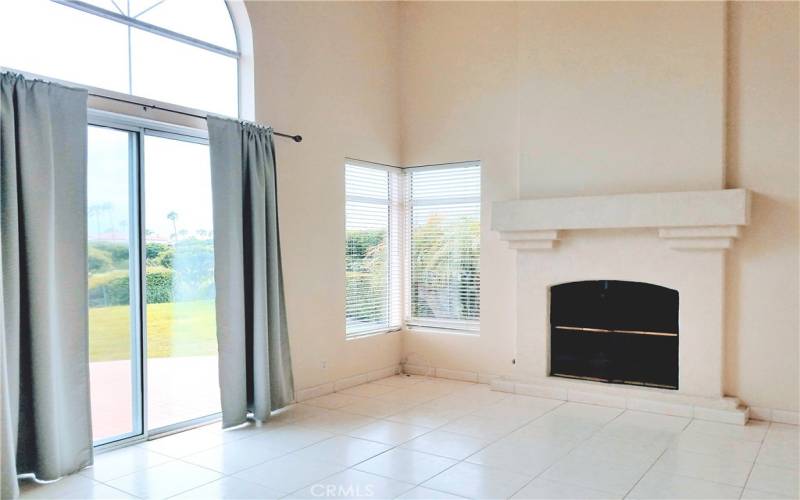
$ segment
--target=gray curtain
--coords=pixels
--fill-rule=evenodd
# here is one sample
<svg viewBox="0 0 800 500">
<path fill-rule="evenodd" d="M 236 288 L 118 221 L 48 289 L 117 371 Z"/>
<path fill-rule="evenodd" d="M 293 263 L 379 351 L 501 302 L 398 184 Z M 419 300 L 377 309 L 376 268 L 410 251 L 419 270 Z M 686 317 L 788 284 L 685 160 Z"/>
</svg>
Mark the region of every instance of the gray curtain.
<svg viewBox="0 0 800 500">
<path fill-rule="evenodd" d="M 2 336 L 0 355 L 2 438 L 2 497 L 9 498 L 18 494 L 15 474 L 34 473 L 38 479 L 52 480 L 92 464 L 92 442 L 88 360 L 86 171 L 87 155 L 87 91 L 27 79 L 4 72 L 0 76 L 0 251 L 2 283 Z"/>
<path fill-rule="evenodd" d="M 269 417 L 271 411 L 285 406 L 294 399 L 292 371 L 284 301 L 277 207 L 275 157 L 272 130 L 253 124 L 212 117 L 208 121 L 212 180 L 215 257 L 216 312 L 223 427 L 238 425 L 246 421 L 248 411 L 252 412 L 255 419 L 263 421 Z"/>
</svg>

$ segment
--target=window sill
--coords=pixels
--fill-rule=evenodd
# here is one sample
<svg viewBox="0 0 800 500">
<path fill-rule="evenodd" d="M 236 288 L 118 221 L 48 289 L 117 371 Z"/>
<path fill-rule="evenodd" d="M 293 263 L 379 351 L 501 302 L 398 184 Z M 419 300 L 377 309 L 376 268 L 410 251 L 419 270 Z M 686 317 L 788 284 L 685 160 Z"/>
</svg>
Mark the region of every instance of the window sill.
<svg viewBox="0 0 800 500">
<path fill-rule="evenodd" d="M 400 327 L 395 327 L 395 328 L 372 331 L 349 335 L 346 335 L 345 340 L 348 341 L 354 341 L 377 336 L 388 334 L 401 331 L 403 329 Z"/>
<path fill-rule="evenodd" d="M 472 330 L 448 328 L 441 328 L 417 325 L 406 325 L 405 330 L 410 333 L 449 335 L 453 335 L 475 337 L 480 337 L 480 330 Z"/>
</svg>

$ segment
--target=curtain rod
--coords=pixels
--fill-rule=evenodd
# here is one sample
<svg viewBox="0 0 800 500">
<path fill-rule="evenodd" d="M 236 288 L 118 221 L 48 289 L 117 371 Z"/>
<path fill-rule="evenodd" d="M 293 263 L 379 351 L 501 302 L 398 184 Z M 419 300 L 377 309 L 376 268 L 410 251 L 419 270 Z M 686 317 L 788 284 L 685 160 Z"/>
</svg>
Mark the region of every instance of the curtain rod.
<svg viewBox="0 0 800 500">
<path fill-rule="evenodd" d="M 145 104 L 128 100 L 97 93 L 89 92 L 88 94 L 91 96 L 124 103 L 142 107 L 146 112 L 147 108 L 165 111 L 204 120 L 207 120 L 208 116 L 192 113 L 151 104 Z M 273 135 L 291 139 L 297 143 L 301 142 L 303 139 L 301 135 L 294 135 L 273 131 Z"/>
</svg>

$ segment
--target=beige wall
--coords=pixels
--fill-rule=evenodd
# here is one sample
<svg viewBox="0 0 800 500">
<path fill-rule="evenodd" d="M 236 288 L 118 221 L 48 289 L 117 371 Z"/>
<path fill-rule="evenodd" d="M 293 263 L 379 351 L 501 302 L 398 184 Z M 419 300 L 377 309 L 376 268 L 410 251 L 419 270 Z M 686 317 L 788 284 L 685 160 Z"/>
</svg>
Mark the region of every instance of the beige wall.
<svg viewBox="0 0 800 500">
<path fill-rule="evenodd" d="M 397 334 L 345 341 L 344 308 L 344 157 L 354 157 L 392 164 L 399 163 L 398 73 L 396 67 L 398 35 L 398 5 L 391 3 L 340 3 L 264 2 L 247 2 L 254 38 L 256 119 L 272 125 L 276 130 L 302 134 L 305 140 L 300 144 L 277 139 L 280 220 L 286 299 L 296 388 L 301 389 L 395 364 L 400 360 L 401 336 Z"/>
<path fill-rule="evenodd" d="M 736 3 L 731 5 L 729 23 L 729 91 L 728 104 L 729 130 L 727 183 L 728 187 L 743 187 L 753 190 L 752 223 L 729 256 L 728 265 L 727 392 L 741 396 L 752 406 L 798 410 L 798 356 L 800 329 L 798 318 L 798 226 L 800 222 L 798 196 L 800 154 L 798 150 L 798 106 L 799 78 L 798 47 L 800 43 L 798 29 L 799 3 L 782 3 Z"/>
<path fill-rule="evenodd" d="M 754 190 L 753 222 L 728 258 L 727 391 L 752 405 L 796 410 L 798 406 L 798 225 L 797 4 L 733 4 L 729 21 L 724 3 L 638 2 L 608 3 L 536 2 L 516 4 L 410 2 L 402 4 L 401 43 L 402 158 L 412 165 L 469 158 L 484 161 L 484 222 L 489 222 L 489 202 L 514 198 L 515 186 L 521 198 L 531 197 L 744 187 Z M 482 269 L 482 338 L 407 333 L 404 352 L 423 352 L 430 364 L 447 368 L 508 374 L 513 355 L 513 256 L 484 225 Z M 731 64 L 731 92 L 727 95 L 728 50 Z M 731 121 L 731 134 L 726 136 L 726 119 Z"/>
<path fill-rule="evenodd" d="M 516 4 L 408 2 L 401 5 L 401 78 L 402 156 L 404 166 L 466 160 L 481 160 L 482 170 L 481 299 L 481 331 L 479 336 L 432 333 L 406 333 L 404 351 L 412 363 L 446 368 L 496 373 L 509 373 L 515 350 L 514 339 L 516 335 L 515 304 L 514 256 L 489 228 L 492 201 L 517 198 L 517 164 L 519 145 L 516 52 Z"/>
<path fill-rule="evenodd" d="M 303 132 L 303 144 L 279 143 L 280 203 L 289 312 L 297 387 L 302 388 L 385 366 L 410 355 L 419 364 L 497 374 L 511 373 L 515 352 L 515 257 L 489 228 L 491 202 L 521 197 L 743 187 L 754 190 L 753 221 L 728 257 L 727 391 L 758 407 L 798 409 L 798 4 L 744 4 L 657 2 L 607 3 L 449 3 L 427 2 L 375 3 L 288 3 L 248 2 L 255 41 L 257 118 L 280 129 Z M 347 156 L 393 164 L 410 165 L 477 159 L 483 164 L 482 316 L 480 337 L 410 332 L 344 342 L 343 193 L 342 160 Z"/>
<path fill-rule="evenodd" d="M 724 5 L 720 3 L 652 2 L 531 2 L 520 6 L 519 29 L 521 140 L 520 190 L 522 197 L 718 189 L 723 186 L 724 84 Z"/>
</svg>

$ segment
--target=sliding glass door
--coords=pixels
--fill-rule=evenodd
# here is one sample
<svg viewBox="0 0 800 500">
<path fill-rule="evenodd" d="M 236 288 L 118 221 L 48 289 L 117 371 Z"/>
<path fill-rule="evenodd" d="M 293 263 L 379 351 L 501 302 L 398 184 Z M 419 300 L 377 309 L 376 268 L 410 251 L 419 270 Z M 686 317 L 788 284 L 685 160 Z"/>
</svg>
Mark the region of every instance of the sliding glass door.
<svg viewBox="0 0 800 500">
<path fill-rule="evenodd" d="M 209 154 L 207 144 L 171 134 L 148 134 L 144 137 L 146 277 L 148 368 L 148 425 L 151 429 L 160 428 L 220 412 L 215 318 L 213 232 Z"/>
<path fill-rule="evenodd" d="M 88 132 L 88 185 L 87 189 L 88 229 L 88 264 L 90 373 L 93 432 L 96 444 L 142 434 L 141 401 L 140 341 L 136 307 L 138 290 L 136 249 L 137 235 L 136 227 L 137 201 L 135 194 L 138 135 L 132 131 L 90 125 Z"/>
<path fill-rule="evenodd" d="M 134 120 L 102 115 L 89 128 L 88 205 L 88 236 L 89 325 L 93 429 L 96 446 L 128 438 L 139 438 L 188 425 L 220 413 L 217 359 L 213 265 L 213 230 L 208 143 L 197 131 L 157 130 L 140 126 Z"/>
</svg>

